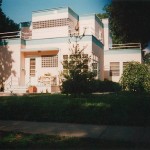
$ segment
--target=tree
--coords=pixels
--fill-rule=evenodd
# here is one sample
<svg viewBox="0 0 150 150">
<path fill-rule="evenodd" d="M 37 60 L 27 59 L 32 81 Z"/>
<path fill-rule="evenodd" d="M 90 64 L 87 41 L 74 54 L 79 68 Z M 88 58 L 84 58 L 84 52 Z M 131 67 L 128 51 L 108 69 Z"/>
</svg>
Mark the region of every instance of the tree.
<svg viewBox="0 0 150 150">
<path fill-rule="evenodd" d="M 143 62 L 150 65 L 150 53 L 146 53 L 148 54 L 144 55 L 143 60 L 145 61 Z"/>
<path fill-rule="evenodd" d="M 150 90 L 150 71 L 148 65 L 144 64 L 140 64 L 139 62 L 129 62 L 129 64 L 128 64 L 123 72 L 122 76 L 120 80 L 120 82 L 122 86 L 123 89 L 128 91 L 141 92 L 145 92 L 143 91 L 149 92 Z"/>
<path fill-rule="evenodd" d="M 146 1 L 134 0 L 131 1 L 127 0 L 119 0 L 121 1 L 116 0 L 112 0 L 112 2 L 105 7 L 105 10 L 108 16 L 109 16 L 110 26 L 111 34 L 112 32 L 113 43 L 125 43 L 138 42 L 142 44 L 142 48 L 146 46 L 146 45 L 150 39 L 150 21 L 149 17 L 150 11 L 150 1 Z"/>
<path fill-rule="evenodd" d="M 0 33 L 14 31 L 18 31 L 19 29 L 19 25 L 14 22 L 13 20 L 9 19 L 10 18 L 6 16 L 3 12 L 1 7 L 2 3 L 2 0 L 0 0 Z"/>
<path fill-rule="evenodd" d="M 0 91 L 3 91 L 4 89 L 4 82 L 8 79 L 11 74 L 14 74 L 15 76 L 15 72 L 16 71 L 12 70 L 12 64 L 14 60 L 12 58 L 12 52 L 8 50 L 7 42 L 4 40 L 2 40 L 1 34 L 0 37 Z M 0 33 L 6 32 L 15 31 L 19 30 L 19 25 L 13 22 L 15 21 L 12 20 L 7 17 L 6 16 L 3 12 L 1 7 L 2 3 L 2 0 L 0 0 Z"/>
<path fill-rule="evenodd" d="M 108 18 L 108 14 L 106 13 L 101 13 L 96 15 L 100 18 L 98 19 L 103 19 Z"/>
<path fill-rule="evenodd" d="M 77 96 L 81 94 L 93 93 L 92 92 L 92 85 L 94 78 L 97 75 L 91 71 L 90 70 L 88 66 L 89 60 L 90 62 L 90 56 L 89 58 L 88 54 L 84 54 L 84 49 L 86 48 L 80 49 L 78 42 L 84 37 L 84 33 L 82 36 L 79 36 L 79 34 L 76 34 L 72 36 L 76 39 L 75 41 L 75 45 L 70 49 L 71 51 L 71 56 L 70 54 L 69 58 L 65 59 L 62 64 L 63 64 L 63 68 L 68 72 L 64 73 L 63 72 L 64 80 L 62 84 L 62 93 L 69 94 L 74 95 L 72 96 Z"/>
</svg>

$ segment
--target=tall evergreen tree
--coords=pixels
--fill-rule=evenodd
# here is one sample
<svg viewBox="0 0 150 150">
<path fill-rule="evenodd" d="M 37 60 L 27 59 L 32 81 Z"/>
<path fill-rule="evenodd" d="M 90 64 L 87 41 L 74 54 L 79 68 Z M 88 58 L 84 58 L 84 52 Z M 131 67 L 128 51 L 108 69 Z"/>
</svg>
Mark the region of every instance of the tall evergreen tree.
<svg viewBox="0 0 150 150">
<path fill-rule="evenodd" d="M 2 8 L 2 0 L 0 0 L 0 33 L 14 31 L 18 31 L 19 29 L 19 25 L 17 24 L 3 13 Z"/>
</svg>

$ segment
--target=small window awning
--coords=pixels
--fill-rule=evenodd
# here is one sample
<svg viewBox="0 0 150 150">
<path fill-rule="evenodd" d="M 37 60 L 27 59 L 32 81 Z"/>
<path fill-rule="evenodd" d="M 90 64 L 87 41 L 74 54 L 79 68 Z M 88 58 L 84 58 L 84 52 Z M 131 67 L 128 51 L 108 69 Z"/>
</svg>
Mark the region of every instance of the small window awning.
<svg viewBox="0 0 150 150">
<path fill-rule="evenodd" d="M 54 47 L 51 47 L 47 48 L 31 48 L 21 49 L 21 52 L 25 54 L 25 56 L 29 56 L 27 55 L 33 56 L 48 55 L 57 55 L 59 51 L 59 48 Z"/>
<path fill-rule="evenodd" d="M 25 48 L 21 49 L 21 52 L 38 52 L 51 51 L 59 51 L 59 48 L 55 47 L 48 47 L 46 48 Z"/>
</svg>

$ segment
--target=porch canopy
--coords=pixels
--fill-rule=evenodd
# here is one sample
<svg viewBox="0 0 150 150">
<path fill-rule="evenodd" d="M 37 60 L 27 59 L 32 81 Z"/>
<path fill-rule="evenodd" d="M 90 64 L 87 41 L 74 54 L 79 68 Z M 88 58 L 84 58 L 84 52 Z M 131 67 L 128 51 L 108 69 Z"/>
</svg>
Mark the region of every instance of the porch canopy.
<svg viewBox="0 0 150 150">
<path fill-rule="evenodd" d="M 59 50 L 59 48 L 55 47 L 50 47 L 46 48 L 27 48 L 21 49 L 21 53 L 22 51 L 23 53 L 28 55 L 28 54 L 32 55 L 36 54 L 37 55 L 54 55 L 58 54 Z"/>
</svg>

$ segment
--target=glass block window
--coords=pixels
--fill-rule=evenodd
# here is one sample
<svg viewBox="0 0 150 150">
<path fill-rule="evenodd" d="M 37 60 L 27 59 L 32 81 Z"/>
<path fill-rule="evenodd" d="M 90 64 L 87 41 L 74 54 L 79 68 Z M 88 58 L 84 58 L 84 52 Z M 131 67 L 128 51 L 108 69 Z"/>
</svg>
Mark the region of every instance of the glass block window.
<svg viewBox="0 0 150 150">
<path fill-rule="evenodd" d="M 63 62 L 63 68 L 66 69 L 68 68 L 68 62 L 69 61 L 65 60 Z"/>
<path fill-rule="evenodd" d="M 30 61 L 30 76 L 33 77 L 35 76 L 35 71 L 36 65 L 35 58 L 31 58 Z"/>
<path fill-rule="evenodd" d="M 58 55 L 50 55 L 48 56 L 42 56 L 42 67 L 58 67 Z"/>
<path fill-rule="evenodd" d="M 93 72 L 97 75 L 98 64 L 96 63 L 92 63 Z"/>
<path fill-rule="evenodd" d="M 119 70 L 120 63 L 118 62 L 110 62 L 110 76 L 119 76 L 120 74 L 120 68 Z"/>
<path fill-rule="evenodd" d="M 92 63 L 92 65 L 93 69 L 97 69 L 97 63 Z"/>
<path fill-rule="evenodd" d="M 33 22 L 33 29 L 48 28 L 55 27 L 64 26 L 68 26 L 71 20 L 68 18 L 65 18 L 61 19 L 47 20 L 43 21 Z"/>
</svg>

